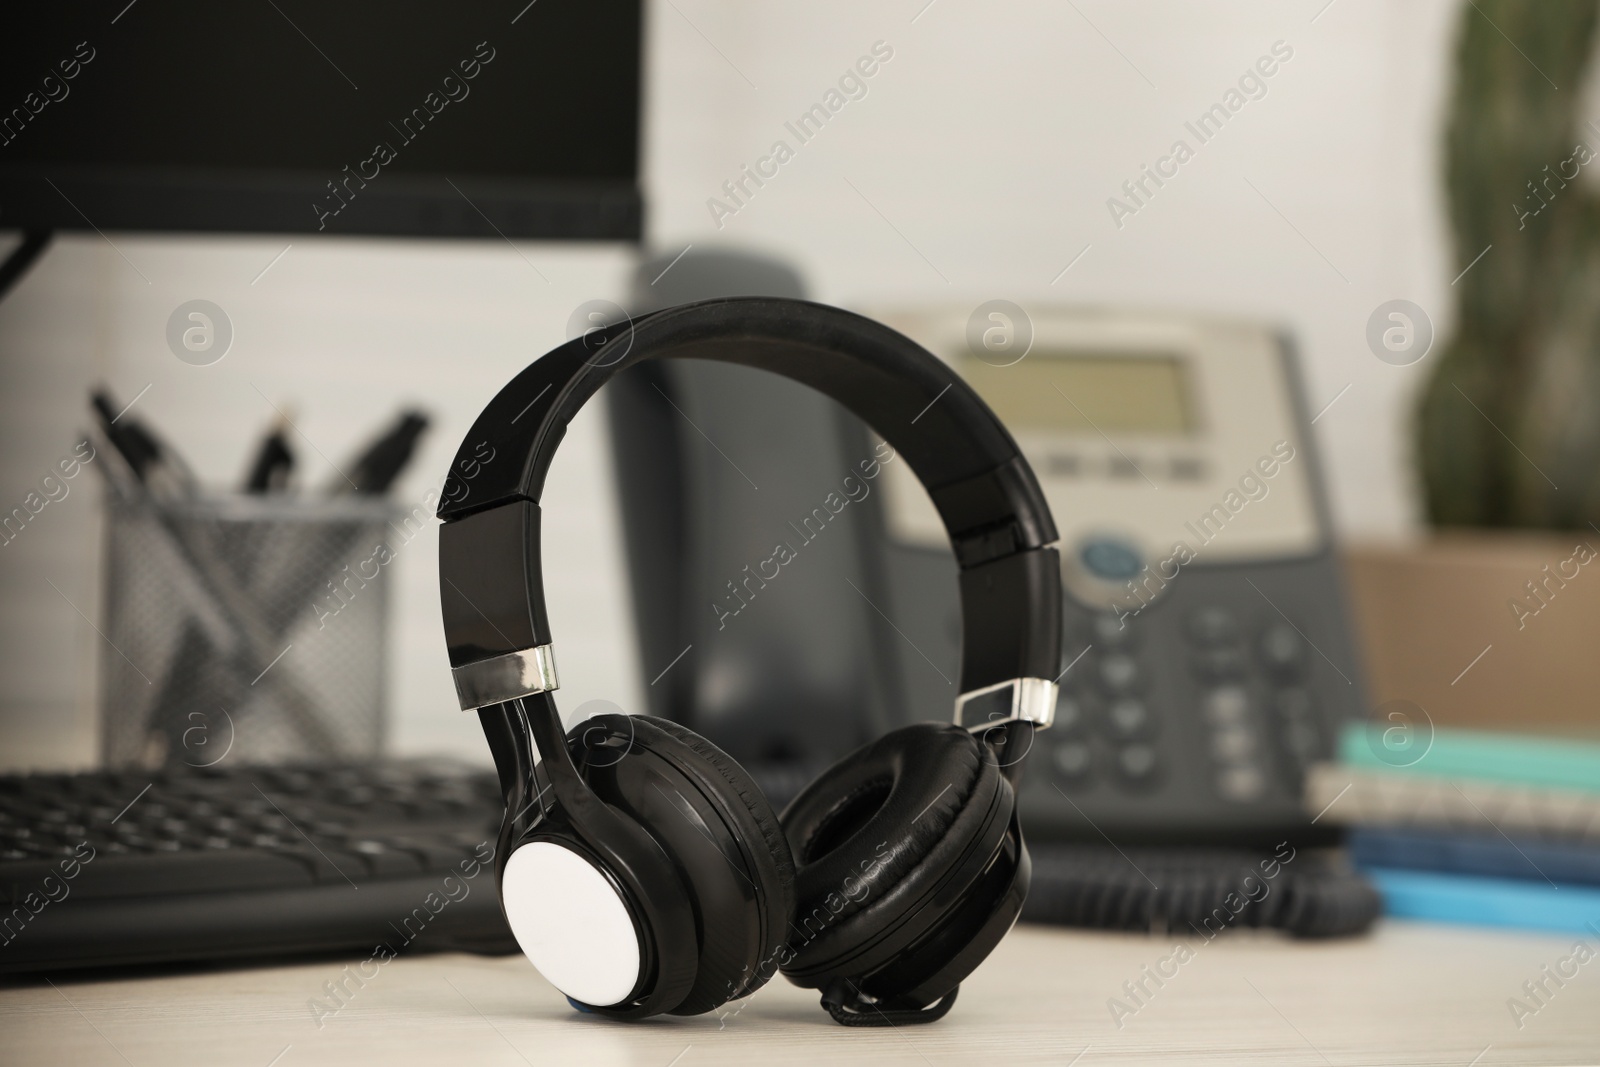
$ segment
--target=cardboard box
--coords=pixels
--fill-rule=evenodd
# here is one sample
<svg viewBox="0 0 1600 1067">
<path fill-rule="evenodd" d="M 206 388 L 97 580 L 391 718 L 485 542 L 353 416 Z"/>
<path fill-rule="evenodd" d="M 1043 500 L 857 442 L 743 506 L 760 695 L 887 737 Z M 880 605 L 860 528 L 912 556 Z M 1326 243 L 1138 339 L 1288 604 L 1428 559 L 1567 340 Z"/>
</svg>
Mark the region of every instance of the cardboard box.
<svg viewBox="0 0 1600 1067">
<path fill-rule="evenodd" d="M 1344 551 L 1353 611 L 1365 657 L 1372 705 L 1376 710 L 1389 700 L 1409 700 L 1423 708 L 1436 725 L 1600 737 L 1600 533 L 1441 533 L 1415 545 L 1354 545 Z"/>
</svg>

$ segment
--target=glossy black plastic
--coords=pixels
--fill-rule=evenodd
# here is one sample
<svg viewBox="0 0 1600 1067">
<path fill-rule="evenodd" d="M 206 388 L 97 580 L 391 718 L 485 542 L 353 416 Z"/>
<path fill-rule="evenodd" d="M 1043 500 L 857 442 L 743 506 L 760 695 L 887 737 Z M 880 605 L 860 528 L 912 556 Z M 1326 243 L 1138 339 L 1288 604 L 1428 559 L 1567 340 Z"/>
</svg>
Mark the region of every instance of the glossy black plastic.
<svg viewBox="0 0 1600 1067">
<path fill-rule="evenodd" d="M 993 763 L 981 772 L 955 823 L 946 832 L 952 841 L 965 841 L 958 854 L 945 860 L 932 880 L 918 872 L 882 888 L 882 898 L 859 917 L 846 937 L 817 941 L 783 968 L 786 977 L 800 985 L 824 990 L 841 984 L 894 1010 L 919 1009 L 941 1000 L 983 961 L 1016 919 L 1026 893 L 1030 867 L 1018 824 L 1013 783 L 1020 764 L 1003 767 Z M 983 745 L 986 760 L 994 761 L 1021 739 L 1008 727 L 993 731 L 995 742 L 1003 735 L 1007 744 Z M 921 886 L 915 897 L 905 896 L 910 885 Z M 819 956 L 814 949 L 826 946 L 829 951 Z M 903 827 L 907 835 L 915 831 L 914 825 Z"/>
<path fill-rule="evenodd" d="M 881 1000 L 886 1008 L 924 1008 L 954 991 L 989 955 L 1018 919 L 1031 882 L 1031 862 L 1014 809 L 999 847 L 956 905 L 899 958 L 865 981 L 860 990 Z"/>
<path fill-rule="evenodd" d="M 585 721 L 571 730 L 569 744 L 588 787 L 610 807 L 644 828 L 661 843 L 688 886 L 698 952 L 694 985 L 684 1000 L 668 1010 L 672 1014 L 697 1015 L 755 991 L 777 971 L 777 954 L 787 939 L 792 906 L 788 888 L 777 875 L 758 835 L 741 834 L 728 815 L 729 804 L 741 804 L 707 760 L 675 737 L 651 729 L 658 720 L 610 714 Z"/>
<path fill-rule="evenodd" d="M 977 671 L 960 679 L 964 691 L 1023 675 L 1054 678 L 1059 666 L 1060 589 L 1056 554 L 1034 552 L 1057 539 L 1053 519 L 1031 470 L 1000 420 L 953 370 L 906 337 L 878 323 L 838 309 L 796 300 L 757 297 L 713 300 L 666 309 L 586 335 L 554 350 L 525 369 L 489 403 L 466 438 L 451 470 L 475 470 L 474 479 L 441 503 L 441 582 L 447 642 L 453 667 L 550 641 L 539 579 L 537 504 L 548 468 L 568 423 L 589 397 L 620 370 L 649 358 L 697 358 L 737 363 L 783 375 L 831 396 L 875 428 L 913 468 L 936 502 L 965 568 L 981 573 L 963 593 L 967 664 Z"/>
<path fill-rule="evenodd" d="M 1023 551 L 962 570 L 959 577 L 963 624 L 962 691 L 969 691 L 1020 677 L 1056 679 L 1061 670 L 1062 628 L 1062 588 L 1059 576 L 1059 555 L 1054 547 Z"/>
<path fill-rule="evenodd" d="M 530 738 L 539 751 L 554 803 L 544 804 L 526 831 L 512 843 L 514 848 L 538 840 L 551 840 L 579 851 L 616 885 L 630 909 L 641 943 L 641 977 L 633 993 L 616 1005 L 588 1005 L 599 1015 L 627 1019 L 668 1012 L 684 1001 L 693 988 L 698 957 L 694 915 L 688 888 L 663 846 L 630 817 L 612 808 L 590 789 L 574 763 L 550 694 L 541 694 L 501 705 L 507 721 L 494 724 L 500 741 L 494 755 L 521 759 L 530 752 L 525 739 Z M 535 800 L 530 760 L 501 771 L 515 783 L 508 802 L 508 837 L 519 811 Z M 503 864 L 496 875 L 503 879 Z"/>
<path fill-rule="evenodd" d="M 443 524 L 440 533 L 440 597 L 451 667 L 455 668 L 494 656 L 547 644 L 551 639 L 544 601 L 540 554 L 540 510 L 537 504 L 522 499 Z"/>
<path fill-rule="evenodd" d="M 962 692 L 1021 676 L 1056 678 L 1061 659 L 1061 591 L 1055 527 L 1037 482 L 1004 426 L 955 372 L 904 336 L 858 315 L 795 300 L 744 297 L 680 306 L 605 328 L 556 349 L 524 370 L 483 410 L 451 470 L 475 472 L 469 484 L 456 474 L 441 508 L 441 587 L 452 666 L 550 642 L 540 574 L 537 504 L 550 463 L 571 417 L 617 371 L 649 358 L 700 358 L 764 369 L 811 386 L 865 419 L 909 463 L 933 497 L 961 561 L 965 653 Z M 611 879 L 630 908 L 644 953 L 640 982 L 625 1001 L 593 1009 L 616 1019 L 702 1011 L 754 989 L 791 955 L 771 932 L 786 901 L 755 877 L 763 843 L 725 819 L 709 762 L 671 749 L 618 752 L 621 725 L 582 726 L 569 746 L 550 693 L 543 693 L 479 711 L 508 801 L 499 866 L 517 845 L 546 838 L 578 850 Z M 961 833 L 945 838 L 938 857 L 883 888 L 886 906 L 785 974 L 801 984 L 821 987 L 845 981 L 886 1006 L 915 1009 L 942 1000 L 988 954 L 1014 921 L 1026 892 L 1029 864 L 1014 811 L 1020 757 L 999 763 L 1032 728 L 1005 727 L 983 746 L 989 760 L 963 804 Z M 548 789 L 535 780 L 534 750 Z M 907 813 L 903 833 L 920 833 Z"/>
<path fill-rule="evenodd" d="M 903 455 L 936 499 L 954 541 L 987 540 L 996 526 L 1015 530 L 1010 551 L 1042 546 L 1057 539 L 1053 521 L 1036 481 L 1006 428 L 957 373 L 908 338 L 874 321 L 834 308 L 797 300 L 753 297 L 711 300 L 674 307 L 590 333 L 556 349 L 525 369 L 489 403 L 464 441 L 452 469 L 478 469 L 468 493 L 448 495 L 437 514 L 447 520 L 513 500 L 539 500 L 548 468 L 566 425 L 592 394 L 622 369 L 651 358 L 696 358 L 736 363 L 776 373 L 815 388 L 860 416 Z M 477 463 L 485 446 L 504 461 Z M 991 557 L 991 551 L 977 550 L 972 562 Z"/>
<path fill-rule="evenodd" d="M 951 544 L 961 567 L 968 568 L 1056 540 L 1048 509 L 1030 466 L 1020 455 L 980 476 L 930 489 L 930 495 L 948 530 L 954 531 Z"/>
</svg>

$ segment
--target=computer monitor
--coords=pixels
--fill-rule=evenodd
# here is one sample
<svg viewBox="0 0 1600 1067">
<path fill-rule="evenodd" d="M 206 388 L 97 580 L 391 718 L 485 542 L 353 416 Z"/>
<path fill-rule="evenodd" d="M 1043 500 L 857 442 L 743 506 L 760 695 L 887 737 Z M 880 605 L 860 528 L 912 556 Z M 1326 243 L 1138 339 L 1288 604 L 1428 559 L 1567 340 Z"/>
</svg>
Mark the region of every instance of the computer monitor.
<svg viewBox="0 0 1600 1067">
<path fill-rule="evenodd" d="M 457 237 L 638 240 L 642 210 L 638 184 L 641 13 L 639 0 L 455 0 L 448 4 L 395 0 L 387 2 L 112 0 L 100 3 L 27 5 L 9 13 L 0 40 L 0 229 L 210 231 Z"/>
</svg>

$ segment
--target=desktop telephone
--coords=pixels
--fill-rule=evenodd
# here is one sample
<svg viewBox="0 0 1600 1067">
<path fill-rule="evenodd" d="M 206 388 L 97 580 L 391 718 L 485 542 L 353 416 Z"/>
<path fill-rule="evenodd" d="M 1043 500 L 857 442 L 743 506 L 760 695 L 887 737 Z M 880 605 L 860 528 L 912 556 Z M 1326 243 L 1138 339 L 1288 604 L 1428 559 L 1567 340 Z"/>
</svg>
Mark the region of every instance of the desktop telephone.
<svg viewBox="0 0 1600 1067">
<path fill-rule="evenodd" d="M 1308 763 L 1331 757 L 1340 723 L 1364 715 L 1362 681 L 1292 354 L 1281 334 L 1251 323 L 1186 315 L 1003 306 L 972 319 L 969 308 L 861 310 L 908 335 L 961 372 L 1008 426 L 1037 474 L 1061 533 L 1066 657 L 1054 728 L 1038 733 L 1020 805 L 1029 840 L 1259 845 L 1324 838 L 1302 807 L 1302 776 Z M 949 716 L 959 655 L 956 566 L 931 504 L 903 463 L 883 460 L 876 435 L 825 397 L 767 374 L 708 362 L 678 361 L 674 367 L 637 367 L 611 383 L 610 412 L 649 712 L 686 722 L 740 759 L 780 806 L 814 770 L 896 724 Z M 638 310 L 713 295 L 802 295 L 797 277 L 772 262 L 718 254 L 687 259 L 635 302 Z M 795 554 L 772 581 L 750 580 L 778 542 Z M 860 461 L 877 459 L 878 473 L 868 480 Z"/>
</svg>

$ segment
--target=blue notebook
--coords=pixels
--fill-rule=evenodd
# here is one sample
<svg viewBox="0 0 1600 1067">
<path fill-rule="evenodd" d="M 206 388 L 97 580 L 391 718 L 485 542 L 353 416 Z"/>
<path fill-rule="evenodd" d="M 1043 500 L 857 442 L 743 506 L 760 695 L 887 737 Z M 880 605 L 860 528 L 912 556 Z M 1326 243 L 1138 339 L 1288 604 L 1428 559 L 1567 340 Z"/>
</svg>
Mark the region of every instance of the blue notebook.
<svg viewBox="0 0 1600 1067">
<path fill-rule="evenodd" d="M 1542 885 L 1572 883 L 1600 887 L 1600 846 L 1575 842 L 1554 842 L 1487 834 L 1379 827 L 1360 827 L 1349 833 L 1348 843 L 1353 860 L 1361 867 L 1392 868 L 1531 880 Z"/>
<path fill-rule="evenodd" d="M 1525 928 L 1600 937 L 1600 887 L 1564 885 L 1558 889 L 1547 883 L 1370 867 L 1364 871 L 1376 883 L 1384 899 L 1384 911 L 1387 916 L 1450 923 Z"/>
<path fill-rule="evenodd" d="M 1413 756 L 1386 757 L 1385 739 L 1394 730 L 1377 721 L 1347 724 L 1340 736 L 1339 761 L 1349 766 L 1410 776 L 1438 777 L 1524 785 L 1546 788 L 1600 793 L 1600 743 L 1572 738 L 1558 738 L 1510 733 L 1441 728 L 1418 740 L 1426 746 Z M 1393 734 L 1409 739 L 1410 735 Z"/>
</svg>

